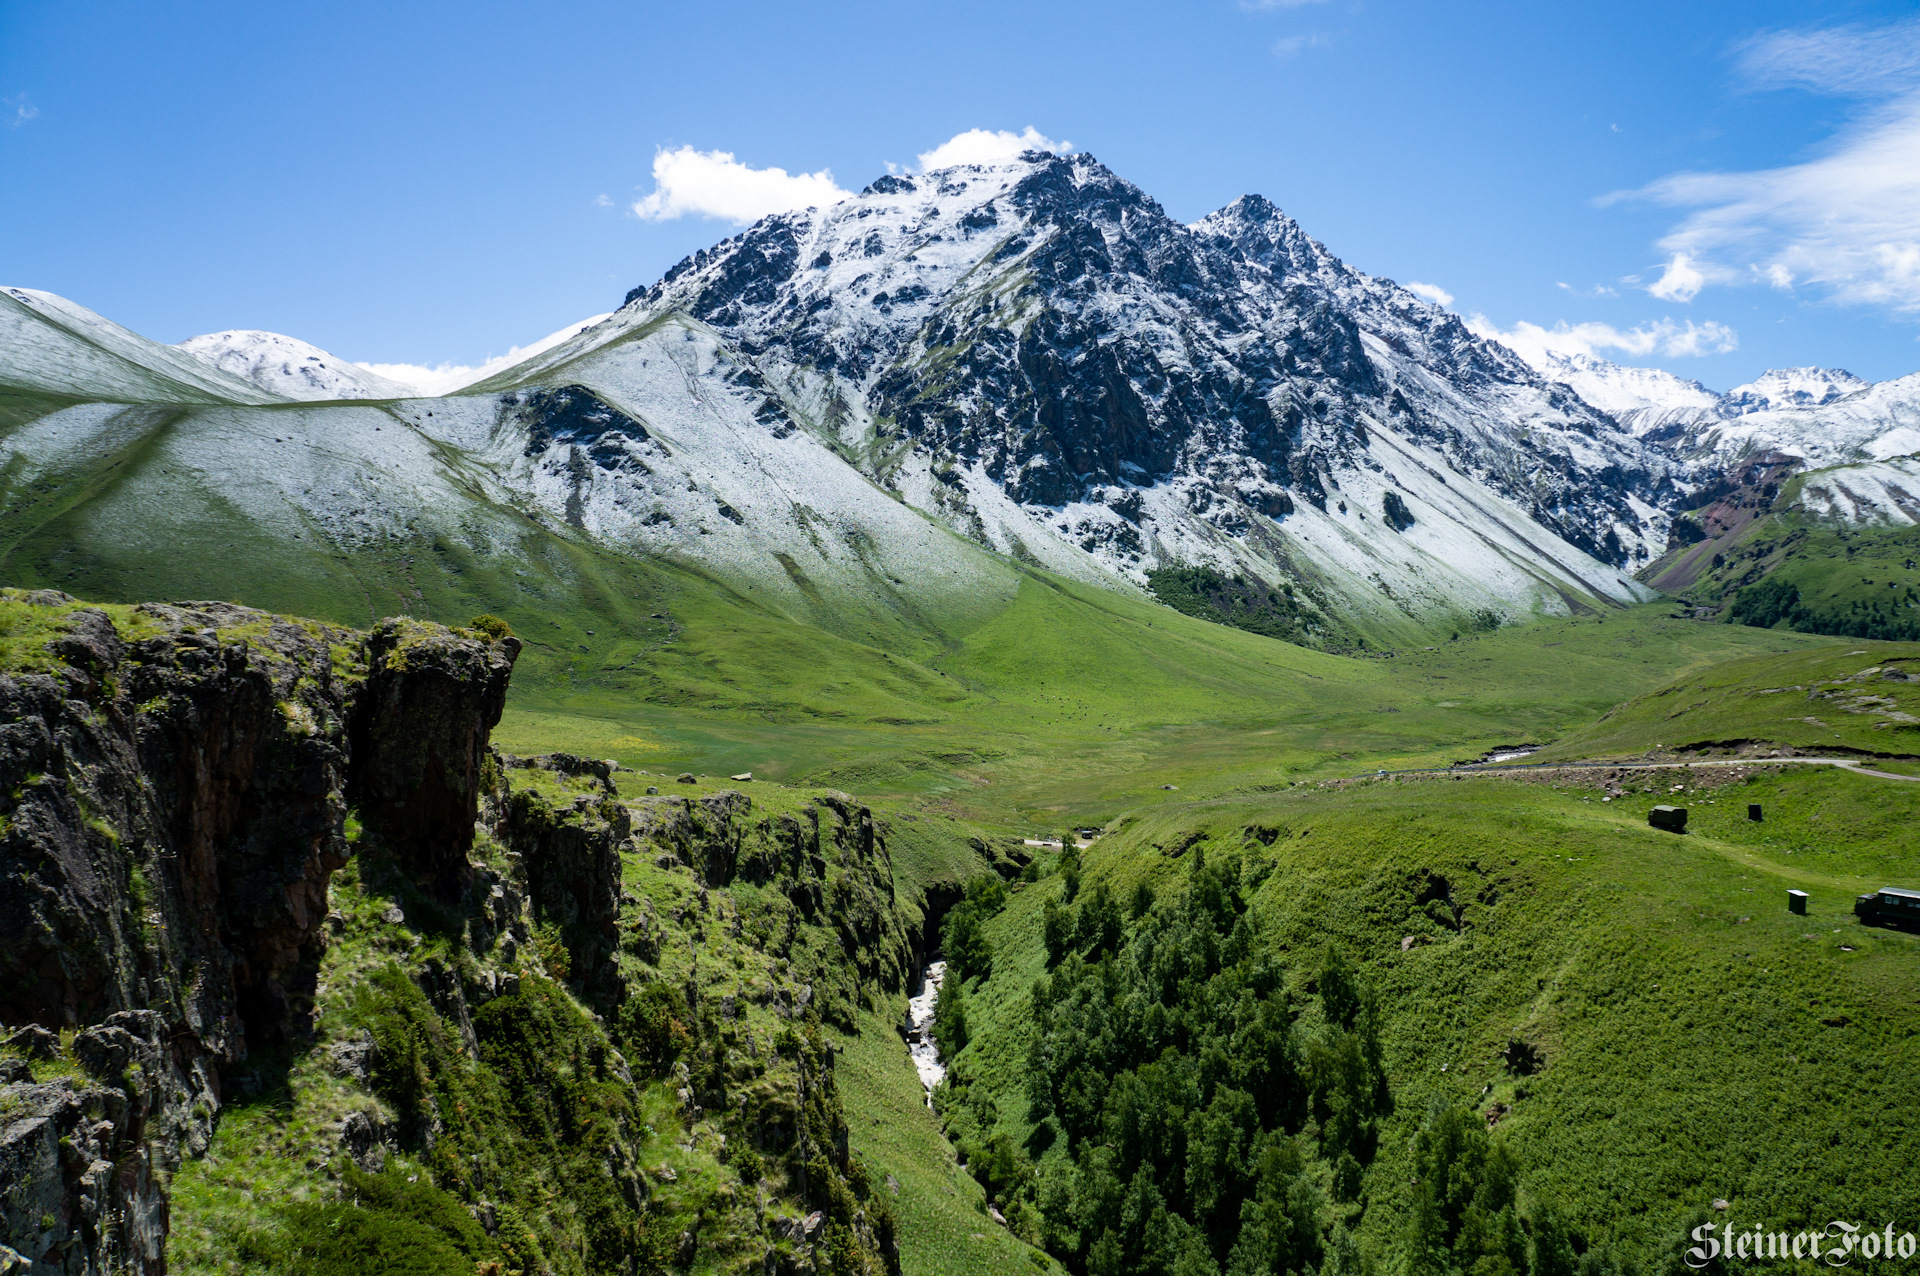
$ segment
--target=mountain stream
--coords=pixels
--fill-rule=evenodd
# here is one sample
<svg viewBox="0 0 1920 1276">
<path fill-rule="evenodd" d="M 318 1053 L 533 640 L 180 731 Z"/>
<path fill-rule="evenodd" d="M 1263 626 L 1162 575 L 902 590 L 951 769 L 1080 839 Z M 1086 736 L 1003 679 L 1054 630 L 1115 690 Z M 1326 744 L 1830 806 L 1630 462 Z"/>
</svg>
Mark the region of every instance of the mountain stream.
<svg viewBox="0 0 1920 1276">
<path fill-rule="evenodd" d="M 933 1023 L 937 996 L 946 968 L 945 960 L 933 960 L 923 973 L 920 991 L 910 998 L 908 1005 L 908 1046 L 916 1070 L 927 1093 L 927 1107 L 932 1108 L 932 1090 L 946 1075 L 946 1069 L 933 1036 Z"/>
</svg>

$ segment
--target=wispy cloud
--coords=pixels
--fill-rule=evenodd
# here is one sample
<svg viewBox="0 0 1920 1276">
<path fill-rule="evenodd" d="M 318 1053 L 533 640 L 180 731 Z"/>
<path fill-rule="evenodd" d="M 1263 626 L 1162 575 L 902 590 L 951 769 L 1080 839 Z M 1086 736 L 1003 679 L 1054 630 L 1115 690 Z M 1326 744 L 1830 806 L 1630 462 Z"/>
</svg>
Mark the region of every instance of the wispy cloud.
<svg viewBox="0 0 1920 1276">
<path fill-rule="evenodd" d="M 0 118 L 11 128 L 17 128 L 37 117 L 40 113 L 38 108 L 31 102 L 26 93 L 22 92 L 0 99 Z"/>
<path fill-rule="evenodd" d="M 1852 25 L 1821 29 L 1765 32 L 1746 42 L 1740 49 L 1740 67 L 1754 88 L 1796 87 L 1826 93 L 1882 95 L 1910 92 L 1920 71 L 1920 18 L 1911 18 L 1883 27 Z"/>
<path fill-rule="evenodd" d="M 1275 42 L 1271 51 L 1277 56 L 1283 58 L 1291 58 L 1310 48 L 1322 47 L 1331 44 L 1338 33 L 1322 32 L 1314 32 L 1285 37 Z"/>
<path fill-rule="evenodd" d="M 1050 139 L 1029 125 L 1020 133 L 1003 130 L 996 131 L 977 128 L 958 134 L 939 146 L 917 156 L 917 168 L 922 172 L 959 165 L 990 164 L 1014 158 L 1027 151 L 1035 150 L 1065 154 L 1074 149 L 1069 141 Z"/>
<path fill-rule="evenodd" d="M 1444 307 L 1452 306 L 1454 296 L 1438 285 L 1414 281 L 1409 281 L 1404 286 L 1407 290 L 1437 306 Z"/>
<path fill-rule="evenodd" d="M 1668 317 L 1623 330 L 1604 323 L 1590 322 L 1570 325 L 1563 321 L 1549 328 L 1523 321 L 1503 330 L 1482 314 L 1469 316 L 1466 326 L 1477 335 L 1499 341 L 1525 356 L 1536 356 L 1541 352 L 1598 356 L 1612 351 L 1634 359 L 1657 354 L 1666 357 L 1684 357 L 1728 353 L 1738 348 L 1737 331 L 1713 320 L 1697 324 L 1690 320 L 1678 324 Z"/>
<path fill-rule="evenodd" d="M 411 387 L 424 397 L 444 395 L 505 369 L 557 345 L 611 316 L 609 312 L 574 323 L 527 345 L 512 347 L 506 354 L 489 359 L 478 365 L 443 363 L 434 367 L 402 363 L 379 363 L 357 362 L 356 366 Z"/>
<path fill-rule="evenodd" d="M 1691 256 L 1684 252 L 1676 252 L 1666 264 L 1660 277 L 1647 287 L 1648 293 L 1660 299 L 1684 303 L 1689 302 L 1699 293 L 1706 281 L 1706 275 L 1693 264 Z"/>
<path fill-rule="evenodd" d="M 1807 286 L 1841 303 L 1876 305 L 1907 313 L 1920 311 L 1920 17 L 1878 27 L 1849 27 L 1767 33 L 1742 46 L 1739 63 L 1753 89 L 1794 88 L 1869 99 L 1871 105 L 1833 138 L 1823 154 L 1801 163 L 1753 172 L 1680 172 L 1608 200 L 1634 198 L 1692 210 L 1659 241 L 1667 262 L 1647 291 L 1664 300 L 1687 302 L 1712 285 L 1756 284 L 1783 289 Z"/>
<path fill-rule="evenodd" d="M 849 197 L 850 193 L 838 187 L 829 170 L 792 174 L 779 167 L 753 168 L 738 161 L 732 153 L 720 151 L 701 152 L 689 146 L 657 151 L 652 168 L 656 189 L 631 205 L 631 211 L 643 220 L 664 221 L 690 215 L 712 217 L 744 225 L 767 215 L 812 206 L 827 206 Z"/>
</svg>

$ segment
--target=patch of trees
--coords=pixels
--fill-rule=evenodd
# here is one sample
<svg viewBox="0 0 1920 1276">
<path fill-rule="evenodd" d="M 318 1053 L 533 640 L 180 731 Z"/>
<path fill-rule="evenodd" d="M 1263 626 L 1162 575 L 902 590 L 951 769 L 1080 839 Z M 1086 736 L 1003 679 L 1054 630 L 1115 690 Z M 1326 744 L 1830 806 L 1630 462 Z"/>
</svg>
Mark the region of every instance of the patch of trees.
<svg viewBox="0 0 1920 1276">
<path fill-rule="evenodd" d="M 1807 604 L 1794 583 L 1773 576 L 1739 590 L 1728 612 L 1729 621 L 1767 629 L 1784 622 L 1790 629 L 1816 634 L 1877 640 L 1920 641 L 1920 623 L 1910 591 L 1887 598 L 1860 598 L 1818 606 Z"/>
<path fill-rule="evenodd" d="M 1125 909 L 1102 882 L 1063 904 L 1050 900 L 1044 922 L 1052 970 L 1030 992 L 1034 1033 L 1025 1068 L 1027 1115 L 1041 1126 L 1025 1147 L 1000 1134 L 962 1150 L 1017 1230 L 1038 1240 L 1077 1273 L 1188 1273 L 1303 1271 L 1333 1261 L 1335 1270 L 1359 1271 L 1357 1251 L 1343 1229 L 1324 1234 L 1325 1182 L 1343 1199 L 1355 1195 L 1389 1105 L 1372 998 L 1340 955 L 1328 952 L 1317 971 L 1321 1016 L 1307 1028 L 1245 899 L 1258 880 L 1244 880 L 1237 858 L 1210 861 L 1196 849 L 1187 890 L 1178 901 L 1159 902 L 1150 890 L 1136 891 Z M 1060 1138 L 1068 1156 L 1039 1159 Z M 971 1098 L 956 1086 L 948 1102 L 963 1105 Z"/>
<path fill-rule="evenodd" d="M 1148 572 L 1148 586 L 1158 601 L 1189 616 L 1296 643 L 1335 636 L 1330 620 L 1287 581 L 1276 587 L 1236 573 L 1230 577 L 1208 566 L 1176 566 Z"/>
<path fill-rule="evenodd" d="M 1382 1007 L 1365 978 L 1331 945 L 1290 981 L 1249 900 L 1268 870 L 1261 861 L 1248 871 L 1236 855 L 1208 857 L 1204 844 L 1192 849 L 1186 891 L 1165 900 L 1141 886 L 1123 904 L 1103 881 L 1080 890 L 1078 854 L 1063 854 L 1058 871 L 1066 888 L 1042 905 L 1048 971 L 1030 989 L 1031 1034 L 1018 1078 L 998 1091 L 958 1067 L 939 1098 L 962 1157 L 1015 1230 L 1085 1276 L 1237 1276 L 1289 1272 L 1352 1276 L 1375 1270 L 1350 1230 L 1367 1198 L 1389 1193 L 1407 1204 L 1388 1253 L 1369 1256 L 1418 1276 L 1607 1276 L 1617 1265 L 1570 1234 L 1549 1205 L 1522 1206 L 1519 1164 L 1472 1107 L 1435 1105 L 1413 1142 L 1410 1183 L 1365 1185 L 1393 1106 L 1381 1046 Z M 997 1121 L 1009 1104 L 1023 1104 L 1031 1135 L 1018 1140 Z"/>
</svg>

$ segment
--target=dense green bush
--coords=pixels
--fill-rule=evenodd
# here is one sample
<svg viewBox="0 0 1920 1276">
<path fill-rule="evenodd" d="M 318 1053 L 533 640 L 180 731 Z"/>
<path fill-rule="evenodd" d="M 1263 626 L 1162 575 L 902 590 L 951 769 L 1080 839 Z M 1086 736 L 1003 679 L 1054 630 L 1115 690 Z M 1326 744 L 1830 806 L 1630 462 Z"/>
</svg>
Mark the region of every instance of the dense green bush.
<svg viewBox="0 0 1920 1276">
<path fill-rule="evenodd" d="M 685 1000 L 681 993 L 664 983 L 656 981 L 645 985 L 620 1008 L 619 1016 L 623 1037 L 634 1049 L 640 1061 L 656 1075 L 664 1075 L 679 1056 L 691 1046 L 692 1039 L 688 1026 Z"/>
<path fill-rule="evenodd" d="M 416 1175 L 413 1181 L 394 1166 L 379 1174 L 367 1174 L 349 1165 L 344 1170 L 340 1196 L 332 1201 L 299 1203 L 280 1210 L 282 1228 L 255 1230 L 242 1237 L 238 1248 L 243 1259 L 291 1276 L 357 1276 L 376 1271 L 401 1276 L 473 1276 L 478 1264 L 498 1258 L 500 1250 L 458 1202 Z"/>
<path fill-rule="evenodd" d="M 1855 598 L 1817 607 L 1807 604 L 1797 585 L 1780 577 L 1769 577 L 1739 590 L 1727 612 L 1729 621 L 1767 629 L 1784 621 L 1789 628 L 1808 633 L 1875 640 L 1920 641 L 1920 619 L 1913 614 L 1911 598 Z"/>
<path fill-rule="evenodd" d="M 964 1048 L 970 1038 L 962 981 L 949 971 L 936 995 L 933 1033 L 942 1055 L 950 1058 Z"/>
<path fill-rule="evenodd" d="M 1298 591 L 1291 581 L 1275 586 L 1239 574 L 1228 576 L 1208 566 L 1173 566 L 1148 572 L 1148 587 L 1158 601 L 1189 616 L 1288 641 L 1297 642 L 1343 636 L 1338 625 L 1313 607 L 1304 590 Z"/>
<path fill-rule="evenodd" d="M 985 933 L 985 923 L 1004 906 L 1007 896 L 1006 884 L 995 874 L 980 874 L 967 884 L 964 898 L 949 911 L 942 924 L 942 946 L 947 965 L 947 978 L 953 982 L 988 977 L 992 968 L 992 950 Z"/>
</svg>

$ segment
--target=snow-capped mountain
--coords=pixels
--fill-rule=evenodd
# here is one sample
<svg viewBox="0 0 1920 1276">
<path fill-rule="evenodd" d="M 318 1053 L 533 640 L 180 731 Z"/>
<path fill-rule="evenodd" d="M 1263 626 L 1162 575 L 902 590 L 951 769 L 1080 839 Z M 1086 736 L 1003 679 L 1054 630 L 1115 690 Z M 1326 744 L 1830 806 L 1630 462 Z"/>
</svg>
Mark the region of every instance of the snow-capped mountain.
<svg viewBox="0 0 1920 1276">
<path fill-rule="evenodd" d="M 798 616 L 907 615 L 931 597 L 955 615 L 1017 589 L 1019 561 L 1113 590 L 1137 591 L 1155 568 L 1198 563 L 1292 587 L 1323 614 L 1320 633 L 1394 640 L 1474 616 L 1519 617 L 1650 597 L 1630 573 L 1665 551 L 1672 512 L 1691 508 L 1749 458 L 1779 453 L 1807 467 L 1879 460 L 1920 449 L 1920 377 L 1863 388 L 1844 373 L 1791 369 L 1723 396 L 1670 374 L 1578 356 L 1522 357 L 1394 283 L 1354 270 L 1257 195 L 1186 226 L 1090 157 L 1031 152 L 1007 162 L 884 178 L 834 207 L 776 215 L 686 260 L 602 320 L 569 328 L 509 365 L 437 398 L 277 334 L 228 332 L 161 347 L 46 293 L 0 295 L 0 389 L 32 398 L 3 443 L 24 482 L 53 481 L 85 457 L 124 449 L 152 423 L 123 404 L 188 404 L 139 454 L 158 469 L 114 488 L 157 534 L 185 474 L 263 531 L 358 550 L 432 537 L 482 558 L 510 557 L 525 520 L 620 551 L 692 564 Z"/>
<path fill-rule="evenodd" d="M 243 379 L 285 399 L 308 401 L 406 398 L 416 394 L 413 388 L 360 368 L 303 341 L 280 334 L 253 330 L 230 330 L 191 338 L 177 347 L 212 367 Z"/>
<path fill-rule="evenodd" d="M 1800 367 L 1769 370 L 1754 381 L 1734 388 L 1721 397 L 1719 405 L 1724 415 L 1736 415 L 1756 412 L 1823 407 L 1869 387 L 1870 383 L 1845 370 Z"/>
<path fill-rule="evenodd" d="M 637 395 L 640 370 L 655 366 L 662 324 L 697 321 L 740 370 L 734 385 L 751 388 L 763 431 L 805 430 L 850 459 L 874 482 L 978 543 L 1121 585 L 1169 563 L 1202 562 L 1316 589 L 1383 625 L 1486 607 L 1509 615 L 1564 608 L 1568 597 L 1635 599 L 1642 592 L 1625 572 L 1663 546 L 1666 467 L 1607 416 L 1404 289 L 1348 268 L 1266 201 L 1251 196 L 1189 227 L 1089 157 L 1030 153 L 1013 162 L 883 179 L 835 207 L 774 216 L 680 264 L 605 323 L 472 390 L 576 381 L 639 420 L 666 409 Z M 616 464 L 593 472 L 582 508 L 644 503 L 661 485 Z"/>
<path fill-rule="evenodd" d="M 1724 398 L 1695 380 L 1685 379 L 1661 369 L 1626 366 L 1582 353 L 1535 350 L 1524 356 L 1542 375 L 1571 387 L 1582 399 L 1608 413 L 1639 435 L 1650 425 L 1683 413 L 1718 412 Z"/>
<path fill-rule="evenodd" d="M 1713 471 L 1726 469 L 1759 452 L 1776 451 L 1821 466 L 1901 455 L 1920 449 L 1920 375 L 1874 384 L 1844 370 L 1809 367 L 1770 370 L 1751 382 L 1722 393 L 1660 369 L 1626 366 L 1585 354 L 1533 349 L 1523 355 L 1541 374 L 1568 386 L 1587 402 L 1611 414 L 1635 436 L 1677 463 L 1676 475 L 1684 480 L 1711 481 Z"/>
</svg>

